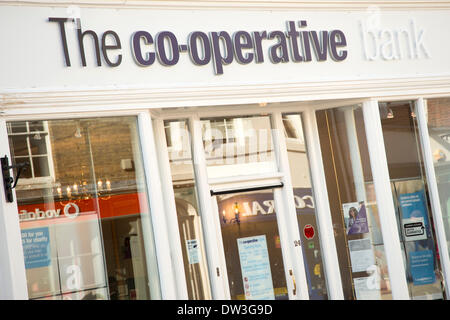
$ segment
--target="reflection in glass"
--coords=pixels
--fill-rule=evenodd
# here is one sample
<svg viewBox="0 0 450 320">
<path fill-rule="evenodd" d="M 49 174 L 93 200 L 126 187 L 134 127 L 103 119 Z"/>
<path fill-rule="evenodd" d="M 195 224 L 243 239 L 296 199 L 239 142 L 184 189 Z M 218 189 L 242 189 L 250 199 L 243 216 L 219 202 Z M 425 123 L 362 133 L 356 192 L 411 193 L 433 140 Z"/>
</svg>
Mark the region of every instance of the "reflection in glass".
<svg viewBox="0 0 450 320">
<path fill-rule="evenodd" d="M 30 165 L 24 173 L 27 178 L 20 181 L 16 189 L 29 295 L 30 299 L 147 299 L 160 297 L 155 257 L 147 257 L 149 250 L 154 252 L 152 243 L 144 243 L 142 217 L 150 215 L 148 205 L 135 117 L 121 117 L 72 120 L 59 120 L 32 122 L 8 123 L 10 137 L 13 141 L 16 136 L 25 132 L 31 152 L 27 155 Z M 15 143 L 10 146 L 14 163 L 22 162 L 25 158 L 16 155 Z M 37 137 L 33 131 L 46 129 Z M 38 177 L 48 177 L 44 181 Z"/>
<path fill-rule="evenodd" d="M 216 196 L 218 205 L 224 249 L 231 299 L 236 300 L 249 300 L 272 299 L 283 300 L 288 299 L 288 295 L 276 215 L 272 190 L 229 194 Z"/>
<path fill-rule="evenodd" d="M 185 274 L 188 291 L 188 298 L 198 300 L 211 299 L 211 296 L 202 229 L 201 217 L 199 213 L 193 166 L 190 145 L 189 133 L 186 121 L 173 120 L 175 121 L 165 121 L 165 129 L 174 191 L 181 245 L 182 247 Z"/>
<path fill-rule="evenodd" d="M 22 178 L 46 178 L 51 175 L 49 163 L 48 159 L 46 159 L 49 153 L 47 146 L 49 144 L 47 123 L 44 121 L 27 121 L 25 122 L 9 122 L 7 126 L 10 147 L 14 154 L 14 159 L 15 163 L 23 163 L 27 162 L 27 169 Z"/>
<path fill-rule="evenodd" d="M 436 244 L 430 205 L 428 198 L 428 190 L 425 177 L 416 117 L 414 113 L 414 104 L 411 100 L 394 102 L 380 103 L 379 107 L 391 183 L 398 222 L 400 238 L 405 257 L 405 268 L 407 272 L 407 279 L 410 295 L 414 299 L 443 299 L 443 289 L 440 268 L 439 256 Z"/>
<path fill-rule="evenodd" d="M 359 106 L 339 108 L 317 111 L 316 115 L 326 179 L 335 238 L 345 299 L 371 300 L 386 299 L 392 299 L 391 291 L 379 221 L 377 204 L 374 189 L 365 132 L 362 110 Z"/>
<path fill-rule="evenodd" d="M 285 133 L 285 138 L 289 161 L 298 223 L 300 230 L 306 272 L 308 284 L 309 294 L 311 300 L 319 300 L 328 299 L 322 260 L 322 254 L 315 214 L 315 205 L 310 178 L 309 164 L 306 152 L 306 148 L 303 133 L 301 114 L 283 114 L 283 121 Z"/>
<path fill-rule="evenodd" d="M 430 140 L 431 150 L 433 154 L 434 166 L 440 199 L 446 237 L 450 249 L 450 98 L 440 98 L 438 99 L 431 99 L 427 100 L 426 107 L 428 129 Z"/>
<path fill-rule="evenodd" d="M 277 171 L 273 148 L 270 118 L 269 116 L 241 116 L 243 117 L 201 119 L 202 126 L 203 138 L 208 174 L 208 178 L 257 174 Z"/>
</svg>

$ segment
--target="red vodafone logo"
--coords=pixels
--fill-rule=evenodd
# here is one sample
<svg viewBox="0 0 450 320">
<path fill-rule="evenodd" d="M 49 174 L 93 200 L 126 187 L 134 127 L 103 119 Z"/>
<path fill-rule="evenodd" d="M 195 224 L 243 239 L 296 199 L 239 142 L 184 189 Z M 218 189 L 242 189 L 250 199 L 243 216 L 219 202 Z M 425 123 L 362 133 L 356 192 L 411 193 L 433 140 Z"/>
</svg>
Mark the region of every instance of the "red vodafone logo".
<svg viewBox="0 0 450 320">
<path fill-rule="evenodd" d="M 310 224 L 306 224 L 308 225 L 305 225 L 303 231 L 305 238 L 309 240 L 313 239 L 314 235 L 315 235 L 315 231 L 314 227 Z"/>
</svg>

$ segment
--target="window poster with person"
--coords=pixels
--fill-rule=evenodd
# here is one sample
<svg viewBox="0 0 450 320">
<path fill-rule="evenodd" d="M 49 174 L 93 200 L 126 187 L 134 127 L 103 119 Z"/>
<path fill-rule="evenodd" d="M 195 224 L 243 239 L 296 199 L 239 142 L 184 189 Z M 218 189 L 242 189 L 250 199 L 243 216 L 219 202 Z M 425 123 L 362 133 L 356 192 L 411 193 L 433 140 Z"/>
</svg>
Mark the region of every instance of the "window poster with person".
<svg viewBox="0 0 450 320">
<path fill-rule="evenodd" d="M 355 234 L 361 234 L 369 232 L 366 208 L 364 201 L 357 202 L 347 203 L 343 204 L 344 218 L 346 226 L 346 231 L 348 235 Z"/>
</svg>

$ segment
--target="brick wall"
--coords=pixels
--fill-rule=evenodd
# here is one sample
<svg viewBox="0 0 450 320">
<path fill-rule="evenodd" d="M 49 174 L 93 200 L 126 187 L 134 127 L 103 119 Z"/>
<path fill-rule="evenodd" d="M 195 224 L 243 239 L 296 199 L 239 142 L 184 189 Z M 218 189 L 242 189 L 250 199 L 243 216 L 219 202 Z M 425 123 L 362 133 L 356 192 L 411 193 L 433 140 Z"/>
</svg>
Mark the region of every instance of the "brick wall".
<svg viewBox="0 0 450 320">
<path fill-rule="evenodd" d="M 95 172 L 96 180 L 102 179 L 104 184 L 107 178 L 110 180 L 112 185 L 123 184 L 123 181 L 131 181 L 135 180 L 135 172 L 123 170 L 121 164 L 121 159 L 133 159 L 133 151 L 132 144 L 133 142 L 132 133 L 135 129 L 134 124 L 135 118 L 110 118 L 106 119 L 95 119 L 78 121 L 49 121 L 49 128 L 52 148 L 55 173 L 55 181 L 60 183 L 64 186 L 85 181 L 92 183 L 92 161 Z M 81 135 L 78 139 L 75 134 L 79 126 Z"/>
<path fill-rule="evenodd" d="M 430 126 L 435 127 L 450 127 L 450 98 L 439 98 L 435 99 L 427 99 L 428 113 L 428 122 Z"/>
</svg>

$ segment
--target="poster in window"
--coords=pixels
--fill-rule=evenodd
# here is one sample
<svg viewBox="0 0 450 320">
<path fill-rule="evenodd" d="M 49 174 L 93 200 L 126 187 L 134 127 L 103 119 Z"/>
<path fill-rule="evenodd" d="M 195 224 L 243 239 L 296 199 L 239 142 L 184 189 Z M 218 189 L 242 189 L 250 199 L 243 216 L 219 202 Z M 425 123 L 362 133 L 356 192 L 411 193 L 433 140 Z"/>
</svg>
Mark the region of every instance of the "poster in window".
<svg viewBox="0 0 450 320">
<path fill-rule="evenodd" d="M 199 244 L 197 239 L 187 239 L 186 241 L 186 245 L 189 263 L 190 264 L 195 264 L 200 262 L 200 251 Z"/>
<path fill-rule="evenodd" d="M 361 234 L 369 232 L 367 216 L 365 203 L 363 201 L 357 202 L 347 203 L 343 204 L 344 218 L 346 226 L 346 230 L 348 235 L 355 234 Z"/>
<path fill-rule="evenodd" d="M 266 238 L 265 234 L 259 236 L 255 236 L 237 239 L 244 290 L 246 300 L 274 300 L 275 298 L 268 252 Z"/>
<path fill-rule="evenodd" d="M 424 192 L 422 191 L 412 193 L 404 194 L 399 195 L 399 200 L 400 206 L 402 213 L 402 223 L 404 236 L 406 241 L 410 241 L 421 240 L 427 239 L 428 220 Z"/>
<path fill-rule="evenodd" d="M 378 275 L 375 277 L 367 277 L 355 278 L 353 279 L 355 292 L 357 300 L 381 300 L 380 289 L 379 291 L 380 285 L 380 279 Z"/>
<path fill-rule="evenodd" d="M 21 231 L 22 242 L 24 254 L 25 266 L 26 269 L 40 268 L 49 266 L 51 262 L 50 245 L 50 240 L 49 231 L 48 227 L 40 227 L 42 228 L 25 229 Z"/>
<path fill-rule="evenodd" d="M 420 285 L 431 284 L 435 282 L 434 262 L 434 258 L 432 250 L 424 250 L 422 251 L 409 252 L 409 260 L 411 275 L 413 279 L 413 285 Z"/>
<path fill-rule="evenodd" d="M 348 245 L 350 253 L 350 257 L 352 266 L 352 272 L 365 272 L 369 270 L 375 263 L 375 258 L 370 238 L 364 238 L 366 239 L 349 240 Z"/>
</svg>

